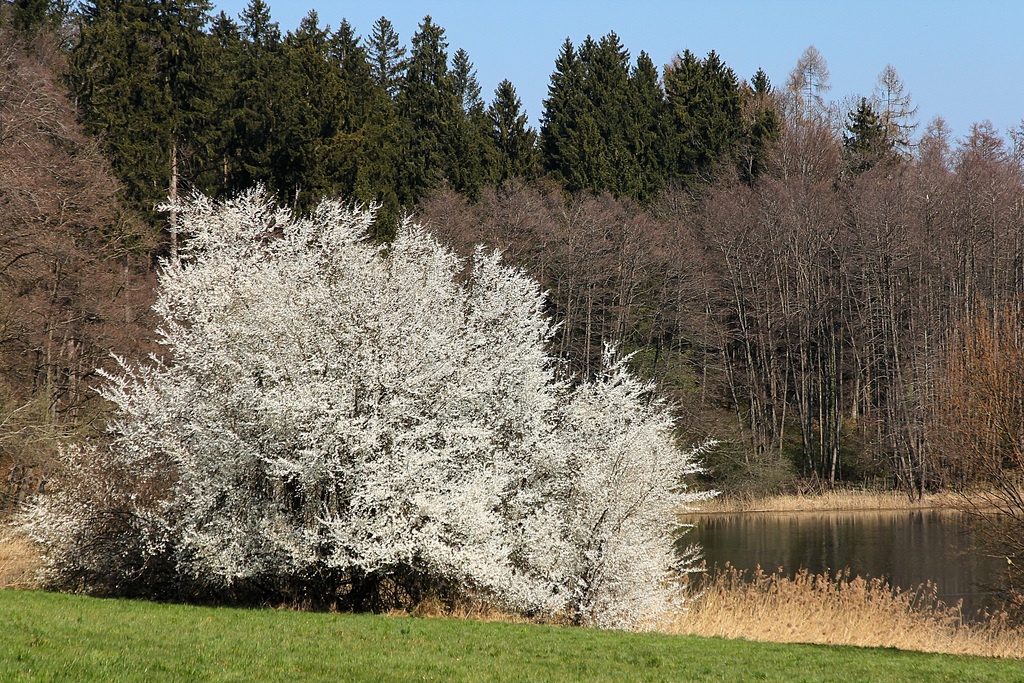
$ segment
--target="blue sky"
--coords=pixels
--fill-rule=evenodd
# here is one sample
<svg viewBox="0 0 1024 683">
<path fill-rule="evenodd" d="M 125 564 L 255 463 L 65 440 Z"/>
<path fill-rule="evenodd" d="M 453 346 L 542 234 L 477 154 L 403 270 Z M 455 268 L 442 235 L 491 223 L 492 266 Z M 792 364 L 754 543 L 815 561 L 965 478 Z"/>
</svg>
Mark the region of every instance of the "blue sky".
<svg viewBox="0 0 1024 683">
<path fill-rule="evenodd" d="M 643 49 L 659 67 L 687 48 L 701 57 L 713 48 L 740 78 L 747 78 L 762 67 L 776 86 L 782 86 L 804 49 L 813 44 L 828 62 L 831 75 L 831 100 L 870 94 L 880 71 L 891 62 L 918 106 L 919 133 L 934 116 L 943 116 L 957 139 L 969 133 L 971 124 L 989 119 L 1003 135 L 1024 120 L 1024 2 L 874 1 L 846 2 L 702 0 L 612 2 L 564 0 L 492 2 L 488 0 L 386 0 L 351 2 L 320 0 L 265 0 L 283 33 L 294 28 L 310 9 L 316 9 L 321 25 L 336 27 L 345 17 L 360 35 L 368 35 L 378 16 L 389 18 L 406 46 L 426 13 L 446 30 L 450 56 L 460 47 L 466 49 L 476 68 L 485 100 L 489 102 L 498 83 L 506 77 L 514 83 L 533 125 L 537 126 L 556 54 L 567 36 L 577 45 L 588 35 L 598 38 L 614 30 L 634 58 Z M 215 9 L 237 18 L 249 0 L 216 0 Z"/>
</svg>

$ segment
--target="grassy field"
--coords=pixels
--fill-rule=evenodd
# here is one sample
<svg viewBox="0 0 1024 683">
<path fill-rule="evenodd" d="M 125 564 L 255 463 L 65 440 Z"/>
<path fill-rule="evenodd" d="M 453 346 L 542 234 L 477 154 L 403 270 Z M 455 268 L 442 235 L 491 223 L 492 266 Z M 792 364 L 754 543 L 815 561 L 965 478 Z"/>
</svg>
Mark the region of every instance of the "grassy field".
<svg viewBox="0 0 1024 683">
<path fill-rule="evenodd" d="M 224 680 L 491 681 L 716 681 L 727 680 L 814 681 L 1024 681 L 1024 662 L 884 649 L 768 643 L 657 634 L 636 634 L 552 626 L 408 617 L 303 613 L 284 610 L 250 610 L 170 605 L 13 590 L 0 591 L 0 680 Z"/>
</svg>

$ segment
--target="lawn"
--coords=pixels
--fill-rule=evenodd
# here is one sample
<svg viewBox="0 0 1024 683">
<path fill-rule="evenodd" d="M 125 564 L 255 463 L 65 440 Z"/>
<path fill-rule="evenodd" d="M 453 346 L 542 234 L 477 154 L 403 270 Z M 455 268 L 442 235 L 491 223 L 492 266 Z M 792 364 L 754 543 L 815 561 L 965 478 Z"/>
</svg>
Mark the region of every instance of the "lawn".
<svg viewBox="0 0 1024 683">
<path fill-rule="evenodd" d="M 216 608 L 101 599 L 32 591 L 0 590 L 0 680 L 260 680 L 615 681 L 758 680 L 799 681 L 1024 681 L 1024 662 L 882 649 L 769 643 L 655 634 L 637 634 L 566 627 L 445 619 Z"/>
</svg>

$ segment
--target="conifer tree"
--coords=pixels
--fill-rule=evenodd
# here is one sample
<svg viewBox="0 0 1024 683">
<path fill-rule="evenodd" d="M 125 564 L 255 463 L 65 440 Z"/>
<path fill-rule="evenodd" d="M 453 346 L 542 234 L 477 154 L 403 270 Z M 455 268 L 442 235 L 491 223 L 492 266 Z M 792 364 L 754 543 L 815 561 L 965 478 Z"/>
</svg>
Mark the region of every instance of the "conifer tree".
<svg viewBox="0 0 1024 683">
<path fill-rule="evenodd" d="M 585 68 L 571 41 L 567 38 L 561 47 L 548 90 L 549 97 L 544 101 L 545 110 L 541 122 L 541 146 L 544 167 L 554 179 L 563 183 L 569 192 L 601 189 L 600 179 L 606 175 L 605 164 L 602 156 L 605 146 L 594 118 L 593 107 L 585 92 Z"/>
<path fill-rule="evenodd" d="M 737 159 L 740 175 L 747 182 L 752 184 L 766 168 L 771 144 L 780 137 L 780 119 L 770 80 L 763 70 L 759 69 L 753 77 L 749 85 L 744 84 L 743 97 L 743 107 L 745 127 L 744 138 L 738 149 Z"/>
<path fill-rule="evenodd" d="M 830 76 L 827 61 L 812 44 L 803 52 L 796 65 L 789 75 L 786 86 L 789 105 L 798 118 L 807 121 L 823 122 L 829 120 L 832 114 L 831 107 L 824 99 L 824 95 L 831 89 Z"/>
<path fill-rule="evenodd" d="M 743 125 L 739 86 L 733 71 L 725 65 L 713 50 L 703 61 L 687 50 L 665 69 L 664 79 L 668 111 L 667 124 L 667 172 L 671 175 L 688 181 L 709 180 L 717 164 L 730 154 L 743 131 Z"/>
<path fill-rule="evenodd" d="M 399 36 L 394 30 L 390 21 L 382 16 L 374 24 L 371 35 L 367 42 L 367 52 L 373 79 L 391 97 L 397 96 L 408 62 L 405 57 L 406 48 L 400 44 Z"/>
<path fill-rule="evenodd" d="M 329 57 L 337 74 L 340 91 L 337 110 L 338 120 L 327 141 L 327 166 L 335 191 L 362 202 L 379 201 L 379 189 L 394 182 L 381 178 L 365 188 L 360 186 L 361 169 L 372 159 L 378 158 L 385 143 L 375 132 L 374 120 L 379 117 L 385 101 L 390 102 L 384 90 L 375 84 L 368 55 L 350 24 L 345 19 L 331 37 L 329 45 Z"/>
<path fill-rule="evenodd" d="M 527 124 L 528 120 L 526 114 L 521 112 L 522 103 L 510 81 L 506 79 L 500 83 L 495 91 L 495 96 L 486 114 L 491 126 L 490 135 L 496 153 L 494 165 L 494 180 L 501 181 L 516 178 L 532 178 L 537 161 L 536 134 Z"/>
<path fill-rule="evenodd" d="M 912 104 L 912 97 L 906 90 L 902 80 L 891 64 L 887 64 L 878 77 L 872 100 L 877 104 L 878 113 L 888 130 L 888 135 L 895 147 L 905 154 L 911 150 L 910 139 L 918 125 L 914 120 L 919 107 Z"/>
<path fill-rule="evenodd" d="M 610 190 L 614 196 L 622 196 L 629 178 L 635 177 L 634 159 L 627 149 L 625 134 L 626 127 L 629 68 L 629 54 L 613 31 L 595 42 L 589 35 L 580 48 L 579 55 L 583 71 L 584 90 L 589 100 L 593 119 L 598 134 L 597 153 L 589 166 L 592 170 L 585 186 L 592 191 Z"/>
<path fill-rule="evenodd" d="M 861 173 L 888 159 L 892 159 L 893 142 L 889 135 L 889 127 L 880 115 L 876 112 L 867 98 L 861 97 L 858 108 L 848 114 L 848 121 L 843 138 L 843 146 L 847 155 L 849 168 L 854 173 Z"/>
<path fill-rule="evenodd" d="M 14 30 L 24 35 L 34 35 L 36 31 L 45 26 L 56 28 L 60 26 L 69 11 L 68 3 L 63 0 L 16 0 L 12 1 L 11 25 Z"/>
<path fill-rule="evenodd" d="M 452 143 L 461 109 L 449 72 L 447 58 L 447 43 L 444 30 L 427 15 L 412 40 L 412 51 L 403 87 L 397 98 L 398 112 L 402 120 L 406 151 L 403 204 L 408 205 L 437 187 L 440 181 L 448 176 L 454 162 Z"/>
<path fill-rule="evenodd" d="M 124 185 L 126 197 L 137 209 L 152 206 L 166 195 L 165 168 L 161 161 L 162 123 L 169 116 L 157 80 L 157 60 L 155 42 L 150 37 L 154 17 L 149 3 L 144 0 L 95 0 L 83 6 L 78 41 L 70 55 L 71 81 L 87 132 L 100 136 L 115 173 Z"/>
<path fill-rule="evenodd" d="M 663 120 L 664 116 L 664 96 L 657 69 L 646 52 L 641 52 L 630 76 L 626 96 L 626 108 L 623 135 L 628 159 L 632 162 L 620 180 L 622 193 L 640 202 L 645 202 L 654 198 L 664 183 L 662 146 L 664 142 Z"/>
<path fill-rule="evenodd" d="M 218 114 L 210 120 L 207 132 L 213 151 L 210 164 L 197 175 L 197 186 L 208 188 L 209 194 L 222 195 L 232 184 L 232 176 L 236 151 L 233 145 L 233 108 L 237 102 L 243 42 L 239 25 L 223 11 L 214 18 L 210 32 L 212 81 L 218 85 L 211 90 L 212 110 Z"/>
<path fill-rule="evenodd" d="M 132 205 L 154 218 L 153 207 L 176 191 L 187 162 L 198 168 L 209 149 L 203 134 L 210 115 L 209 94 L 210 65 L 204 31 L 209 4 L 204 0 L 163 0 L 157 3 L 146 0 L 95 0 L 83 6 L 79 36 L 70 58 L 72 81 L 87 130 L 102 137 L 106 151 Z M 175 244 L 175 228 L 170 226 L 172 251 Z"/>
<path fill-rule="evenodd" d="M 475 70 L 467 52 L 460 48 L 452 58 L 451 83 L 458 106 L 456 113 L 455 133 L 452 139 L 452 163 L 448 173 L 448 179 L 454 189 L 474 199 L 479 195 L 480 189 L 490 175 L 489 171 L 494 163 L 495 152 L 490 142 L 490 127 Z"/>
<path fill-rule="evenodd" d="M 241 42 L 237 67 L 237 88 L 232 108 L 230 146 L 234 156 L 229 173 L 229 191 L 233 192 L 262 183 L 276 192 L 281 189 L 273 181 L 273 159 L 280 130 L 278 106 L 279 94 L 284 88 L 282 82 L 282 54 L 281 36 L 277 23 L 270 20 L 269 8 L 263 0 L 251 0 L 241 15 Z"/>
</svg>

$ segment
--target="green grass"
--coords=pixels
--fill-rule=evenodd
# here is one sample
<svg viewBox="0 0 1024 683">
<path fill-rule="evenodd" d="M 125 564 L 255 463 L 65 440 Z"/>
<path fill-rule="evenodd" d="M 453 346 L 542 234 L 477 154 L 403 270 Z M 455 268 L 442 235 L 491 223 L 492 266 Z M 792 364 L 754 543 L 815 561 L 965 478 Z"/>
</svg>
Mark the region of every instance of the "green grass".
<svg viewBox="0 0 1024 683">
<path fill-rule="evenodd" d="M 864 648 L 763 643 L 653 634 L 636 634 L 576 628 L 454 620 L 195 607 L 11 590 L 0 591 L 0 680 L 151 680 L 510 681 L 713 681 L 728 680 L 809 681 L 1024 681 L 1024 662 Z"/>
</svg>

